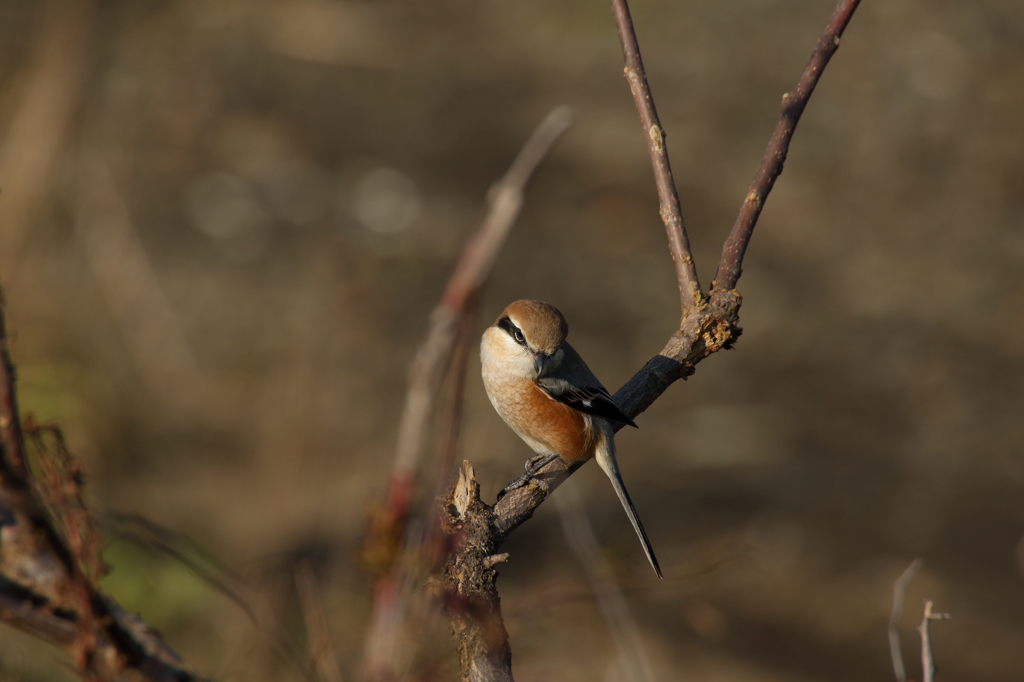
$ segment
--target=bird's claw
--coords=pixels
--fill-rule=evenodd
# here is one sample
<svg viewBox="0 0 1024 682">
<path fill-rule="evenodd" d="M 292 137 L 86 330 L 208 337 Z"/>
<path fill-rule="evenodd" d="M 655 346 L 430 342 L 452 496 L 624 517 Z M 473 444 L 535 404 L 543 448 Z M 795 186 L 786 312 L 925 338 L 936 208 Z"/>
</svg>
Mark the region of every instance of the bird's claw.
<svg viewBox="0 0 1024 682">
<path fill-rule="evenodd" d="M 551 455 L 542 455 L 538 454 L 531 457 L 525 462 L 524 468 L 527 473 L 535 472 L 545 464 L 555 457 Z"/>
<path fill-rule="evenodd" d="M 500 501 L 507 493 L 531 483 L 535 484 L 546 494 L 550 492 L 550 487 L 547 482 L 537 478 L 535 478 L 535 474 L 542 468 L 559 456 L 557 455 L 550 454 L 546 455 L 536 455 L 527 460 L 525 467 L 527 472 L 506 486 L 503 490 L 498 493 L 497 499 Z"/>
<path fill-rule="evenodd" d="M 534 471 L 530 471 L 509 484 L 502 490 L 498 493 L 497 498 L 500 501 L 507 493 L 532 483 L 536 485 L 546 494 L 550 492 L 550 485 L 542 479 L 534 477 Z"/>
</svg>

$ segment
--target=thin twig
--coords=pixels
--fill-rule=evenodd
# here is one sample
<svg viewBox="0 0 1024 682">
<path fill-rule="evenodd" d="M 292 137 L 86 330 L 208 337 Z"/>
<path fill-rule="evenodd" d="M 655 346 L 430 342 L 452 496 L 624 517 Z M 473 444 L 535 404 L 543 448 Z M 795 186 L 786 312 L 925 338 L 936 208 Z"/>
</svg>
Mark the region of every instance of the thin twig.
<svg viewBox="0 0 1024 682">
<path fill-rule="evenodd" d="M 27 237 L 33 234 L 34 220 L 61 176 L 58 168 L 67 151 L 68 135 L 72 132 L 93 61 L 97 9 L 95 0 L 59 0 L 43 3 L 30 3 L 24 7 L 45 5 L 45 18 L 33 46 L 29 65 L 24 74 L 25 87 L 10 113 L 0 150 L 0 184 L 4 197 L 0 204 L 0 267 L 9 286 L 25 271 L 26 259 L 20 257 Z"/>
<path fill-rule="evenodd" d="M 473 329 L 477 318 L 473 309 L 476 305 L 470 305 L 464 315 L 456 335 L 450 373 L 451 394 L 445 411 L 442 436 L 435 480 L 435 492 L 432 499 L 442 494 L 454 468 L 462 422 L 467 368 L 470 351 L 475 345 L 473 341 Z"/>
<path fill-rule="evenodd" d="M 670 251 L 675 267 L 683 312 L 702 303 L 704 297 L 700 286 L 692 256 L 665 141 L 666 134 L 660 123 L 646 76 L 637 39 L 626 0 L 610 0 L 625 62 L 624 75 L 628 82 L 636 104 L 652 164 L 659 198 L 660 214 L 666 230 Z"/>
<path fill-rule="evenodd" d="M 933 660 L 929 632 L 929 621 L 934 620 L 943 620 L 951 618 L 948 613 L 932 613 L 933 602 L 929 600 L 925 600 L 925 606 L 922 621 L 918 627 L 921 637 L 921 653 L 923 682 L 934 682 L 934 678 L 936 670 Z"/>
<path fill-rule="evenodd" d="M 649 658 L 645 650 L 639 629 L 608 561 L 602 553 L 587 515 L 575 487 L 569 485 L 557 499 L 563 531 L 568 544 L 579 560 L 587 577 L 593 595 L 618 648 L 626 679 L 632 682 L 652 682 L 654 678 Z"/>
<path fill-rule="evenodd" d="M 476 316 L 472 310 L 474 303 L 463 317 L 457 333 L 449 375 L 450 392 L 443 411 L 439 453 L 435 467 L 433 493 L 429 499 L 435 500 L 443 496 L 453 473 L 458 447 L 463 416 L 467 366 L 470 350 L 475 347 L 474 336 Z M 431 505 L 419 548 L 420 558 L 427 571 L 433 572 L 444 559 L 447 539 L 442 532 L 437 505 Z"/>
<path fill-rule="evenodd" d="M 119 146 L 105 141 L 111 118 L 104 116 L 116 103 L 107 103 L 90 116 L 91 122 L 86 128 L 84 145 L 78 159 L 75 231 L 81 252 L 112 318 L 124 340 L 142 382 L 153 400 L 163 401 L 165 414 L 178 419 L 199 404 L 195 396 L 203 394 L 207 379 L 200 370 L 179 317 L 144 245 L 125 194 L 119 186 L 114 160 Z"/>
<path fill-rule="evenodd" d="M 309 560 L 302 560 L 294 566 L 294 575 L 297 592 L 305 623 L 310 657 L 313 662 L 319 682 L 342 682 L 342 676 L 331 644 L 326 620 L 321 603 L 315 575 Z"/>
<path fill-rule="evenodd" d="M 104 530 L 108 536 L 133 544 L 157 555 L 165 557 L 180 564 L 211 589 L 223 595 L 242 610 L 260 635 L 264 637 L 269 647 L 282 659 L 302 668 L 305 659 L 301 650 L 291 642 L 267 604 L 248 588 L 240 577 L 233 574 L 217 561 L 204 547 L 182 534 L 160 525 L 140 515 L 114 512 L 106 515 L 101 519 Z"/>
<path fill-rule="evenodd" d="M 199 580 L 237 605 L 246 615 L 254 625 L 260 626 L 260 620 L 253 605 L 242 593 L 242 586 L 239 578 L 229 573 L 220 565 L 208 566 L 202 561 L 192 556 L 197 553 L 208 556 L 206 551 L 190 539 L 137 514 L 115 512 L 106 515 L 103 520 L 107 534 L 173 560 L 194 574 Z"/>
<path fill-rule="evenodd" d="M 79 464 L 71 455 L 61 430 L 56 425 L 38 425 L 31 415 L 26 418 L 22 433 L 34 444 L 38 454 L 35 460 L 41 473 L 33 477 L 37 494 L 45 504 L 53 527 L 59 534 L 72 559 L 70 565 L 76 600 L 78 635 L 70 650 L 74 664 L 82 678 L 91 677 L 97 640 L 96 617 L 92 604 L 93 586 L 108 571 L 101 558 L 102 542 L 94 517 L 83 502 L 82 475 Z"/>
<path fill-rule="evenodd" d="M 4 311 L 6 307 L 2 291 L 0 291 L 0 471 L 11 475 L 23 482 L 27 475 L 27 468 L 23 437 L 15 389 L 16 373 L 10 356 Z"/>
<path fill-rule="evenodd" d="M 737 566 L 739 561 L 734 557 L 707 558 L 686 567 L 676 567 L 675 572 L 663 580 L 651 579 L 641 579 L 619 587 L 619 592 L 632 598 L 664 600 L 668 597 L 690 597 L 699 592 L 725 572 Z M 558 579 L 539 583 L 530 590 L 530 595 L 522 597 L 504 610 L 508 621 L 525 621 L 551 611 L 555 607 L 563 607 L 592 599 L 592 589 L 588 586 L 582 586 L 574 579 Z"/>
<path fill-rule="evenodd" d="M 712 291 L 727 291 L 734 288 L 742 270 L 742 261 L 753 231 L 765 202 L 777 178 L 782 172 L 789 145 L 797 124 L 824 69 L 839 46 L 841 37 L 860 1 L 856 0 L 840 0 L 794 90 L 783 95 L 781 116 L 773 132 L 761 164 L 742 205 L 740 212 L 724 245 L 717 273 L 711 287 Z"/>
<path fill-rule="evenodd" d="M 893 588 L 893 604 L 888 629 L 888 634 L 891 657 L 894 671 L 897 682 L 907 682 L 906 674 L 901 651 L 898 627 L 903 608 L 905 587 L 923 565 L 923 561 L 918 557 L 909 565 L 895 582 Z"/>
</svg>

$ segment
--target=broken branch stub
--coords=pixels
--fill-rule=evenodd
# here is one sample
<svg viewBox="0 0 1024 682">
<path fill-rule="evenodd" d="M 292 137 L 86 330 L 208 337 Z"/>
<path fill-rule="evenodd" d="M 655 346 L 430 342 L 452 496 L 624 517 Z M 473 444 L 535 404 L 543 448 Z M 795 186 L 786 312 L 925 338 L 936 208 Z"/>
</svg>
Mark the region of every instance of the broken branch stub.
<svg viewBox="0 0 1024 682">
<path fill-rule="evenodd" d="M 494 565 L 502 560 L 495 556 L 496 540 L 500 535 L 496 527 L 494 510 L 480 500 L 480 491 L 472 466 L 464 461 L 458 481 L 450 494 L 443 500 L 441 517 L 444 530 L 455 546 L 449 554 L 443 570 L 443 601 L 450 623 L 464 682 L 511 682 L 511 651 L 500 609 L 500 599 L 496 588 L 497 572 Z"/>
</svg>

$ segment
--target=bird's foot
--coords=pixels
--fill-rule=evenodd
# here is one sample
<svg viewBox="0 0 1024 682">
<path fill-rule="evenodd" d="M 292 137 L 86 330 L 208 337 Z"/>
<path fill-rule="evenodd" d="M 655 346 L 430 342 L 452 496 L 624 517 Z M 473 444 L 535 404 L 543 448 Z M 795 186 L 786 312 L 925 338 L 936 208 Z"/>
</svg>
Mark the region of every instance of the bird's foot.
<svg viewBox="0 0 1024 682">
<path fill-rule="evenodd" d="M 539 470 L 558 457 L 557 453 L 556 454 L 536 455 L 527 460 L 525 467 L 527 472 L 506 486 L 503 490 L 498 493 L 497 499 L 500 500 L 509 492 L 524 486 L 532 482 L 538 485 L 545 493 L 549 492 L 550 488 L 547 482 L 533 477 Z"/>
<path fill-rule="evenodd" d="M 524 466 L 527 475 L 531 475 L 535 473 L 544 466 L 558 457 L 556 454 L 538 454 L 528 459 Z"/>
</svg>

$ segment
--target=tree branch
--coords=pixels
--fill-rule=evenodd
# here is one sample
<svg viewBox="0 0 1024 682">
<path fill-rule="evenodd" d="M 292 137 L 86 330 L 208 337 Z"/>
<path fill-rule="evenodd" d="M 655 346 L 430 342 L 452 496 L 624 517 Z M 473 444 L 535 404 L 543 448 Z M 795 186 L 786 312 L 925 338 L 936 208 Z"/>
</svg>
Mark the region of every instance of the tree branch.
<svg viewBox="0 0 1024 682">
<path fill-rule="evenodd" d="M 0 536 L 0 620 L 59 646 L 73 656 L 81 672 L 95 674 L 103 678 L 116 678 L 130 670 L 136 675 L 135 679 L 186 682 L 199 679 L 157 633 L 101 592 L 83 569 L 87 549 L 81 541 L 70 544 L 55 529 L 55 520 L 33 485 L 28 471 L 24 437 L 17 405 L 14 368 L 9 355 L 2 295 L 0 291 L 0 500 L 0 516 L 4 517 L 3 532 Z M 74 524 L 67 524 L 65 535 L 81 532 Z M 64 481 L 66 487 L 77 488 L 79 480 Z"/>
<path fill-rule="evenodd" d="M 669 244 L 669 250 L 675 266 L 683 311 L 699 306 L 704 298 L 696 273 L 665 142 L 666 135 L 659 121 L 644 69 L 639 47 L 626 0 L 610 0 L 625 61 L 624 75 L 628 82 L 636 104 L 652 164 L 660 203 L 660 215 L 665 226 Z"/>
<path fill-rule="evenodd" d="M 652 682 L 656 679 L 653 673 L 650 660 L 644 648 L 642 636 L 609 561 L 601 549 L 578 492 L 573 486 L 568 486 L 555 501 L 560 514 L 562 527 L 567 543 L 576 555 L 613 641 L 618 649 L 622 668 L 622 677 L 630 682 Z"/>
<path fill-rule="evenodd" d="M 27 468 L 24 449 L 24 444 L 15 389 L 15 369 L 10 357 L 7 339 L 6 325 L 3 312 L 6 307 L 2 292 L 0 292 L 0 454 L 0 471 L 15 478 L 24 480 L 27 476 Z"/>
<path fill-rule="evenodd" d="M 480 500 L 480 490 L 472 466 L 464 461 L 457 483 L 445 503 L 441 516 L 443 530 L 455 537 L 456 549 L 450 553 L 444 568 L 444 603 L 450 622 L 463 682 L 512 682 L 511 651 L 500 609 L 500 599 L 496 588 L 497 572 L 494 565 L 508 559 L 508 554 L 500 555 L 495 552 L 504 537 L 497 528 L 495 511 Z"/>
<path fill-rule="evenodd" d="M 943 620 L 951 618 L 949 613 L 936 613 L 932 611 L 933 603 L 931 600 L 925 600 L 925 605 L 922 620 L 918 627 L 921 638 L 921 646 L 922 676 L 923 682 L 933 682 L 936 670 L 934 663 L 932 654 L 929 630 L 929 621 L 934 620 Z"/>
<path fill-rule="evenodd" d="M 839 46 L 841 36 L 861 0 L 840 0 L 816 46 L 794 90 L 783 95 L 781 116 L 773 132 L 761 164 L 745 198 L 740 212 L 724 245 L 718 270 L 711 290 L 729 290 L 734 288 L 741 273 L 744 254 L 764 204 L 777 178 L 782 172 L 789 145 L 797 124 L 824 69 Z"/>
<path fill-rule="evenodd" d="M 906 674 L 900 646 L 898 627 L 903 608 L 905 587 L 923 565 L 923 561 L 918 557 L 909 565 L 895 582 L 893 588 L 893 602 L 888 629 L 888 635 L 892 662 L 895 676 L 898 682 L 907 682 Z"/>
<path fill-rule="evenodd" d="M 647 138 L 661 201 L 661 214 L 666 226 L 681 293 L 682 317 L 680 326 L 663 349 L 615 393 L 614 400 L 628 417 L 635 418 L 649 407 L 672 383 L 693 373 L 696 364 L 716 351 L 731 347 L 742 331 L 738 325 L 741 296 L 733 289 L 741 271 L 742 257 L 764 201 L 780 172 L 795 125 L 859 0 L 840 0 L 795 90 L 784 98 L 785 106 L 762 165 L 723 250 L 722 266 L 707 300 L 701 293 L 691 258 L 664 143 L 664 135 L 655 112 L 625 0 L 611 0 L 626 62 L 625 70 Z M 493 563 L 488 562 L 504 542 L 581 463 L 570 466 L 558 457 L 534 476 L 546 485 L 529 484 L 510 491 L 492 507 L 479 500 L 479 489 L 470 466 L 466 462 L 456 486 L 442 502 L 444 527 L 457 544 L 446 565 L 444 574 L 450 618 L 464 680 L 511 680 L 511 656 L 501 615 Z"/>
</svg>

